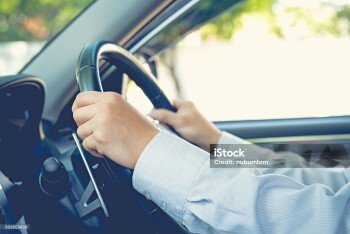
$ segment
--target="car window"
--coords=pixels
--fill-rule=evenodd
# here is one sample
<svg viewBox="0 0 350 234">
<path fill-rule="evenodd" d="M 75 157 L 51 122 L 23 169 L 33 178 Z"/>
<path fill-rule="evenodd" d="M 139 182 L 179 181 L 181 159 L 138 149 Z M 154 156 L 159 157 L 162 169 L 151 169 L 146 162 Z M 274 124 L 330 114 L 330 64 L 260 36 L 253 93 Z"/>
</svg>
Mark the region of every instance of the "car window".
<svg viewBox="0 0 350 234">
<path fill-rule="evenodd" d="M 350 52 L 350 1 L 346 0 L 339 1 L 321 0 L 300 1 L 292 0 L 273 0 L 263 1 L 249 0 L 195 31 L 187 35 L 174 46 L 155 58 L 158 65 L 158 75 L 165 91 L 174 97 L 192 100 L 211 121 L 314 117 L 350 115 L 349 99 L 350 73 L 348 68 Z"/>
<path fill-rule="evenodd" d="M 61 30 L 75 17 L 90 4 L 94 0 L 64 0 L 58 1 L 36 0 L 9 0 L 5 1 L 0 1 L 0 75 L 8 75 L 17 73 L 45 44 L 49 40 Z"/>
</svg>

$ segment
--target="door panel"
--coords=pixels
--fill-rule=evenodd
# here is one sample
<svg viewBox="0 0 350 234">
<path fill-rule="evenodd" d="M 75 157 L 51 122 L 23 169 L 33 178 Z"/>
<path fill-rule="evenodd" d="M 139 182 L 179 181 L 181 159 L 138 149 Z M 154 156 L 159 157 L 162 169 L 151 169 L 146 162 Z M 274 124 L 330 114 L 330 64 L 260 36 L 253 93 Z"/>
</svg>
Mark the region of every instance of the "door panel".
<svg viewBox="0 0 350 234">
<path fill-rule="evenodd" d="M 329 143 L 334 142 L 350 142 L 350 116 L 342 116 L 340 117 L 310 118 L 292 119 L 261 120 L 251 121 L 235 121 L 215 122 L 214 124 L 221 130 L 226 131 L 242 138 L 250 140 L 256 143 L 270 143 L 305 142 L 316 143 L 325 142 Z"/>
<path fill-rule="evenodd" d="M 214 124 L 222 130 L 223 130 L 245 139 L 251 142 L 267 148 L 274 149 L 279 148 L 279 150 L 293 152 L 304 157 L 311 159 L 311 155 L 319 159 L 323 154 L 328 145 L 333 144 L 332 148 L 336 147 L 338 150 L 332 150 L 330 155 L 323 158 L 321 165 L 334 165 L 336 159 L 344 156 L 349 156 L 350 148 L 350 116 L 344 116 L 342 117 L 312 118 L 296 119 L 261 120 L 255 121 L 242 121 L 220 122 Z M 350 166 L 350 164 L 341 164 L 344 166 Z M 339 147 L 343 149 L 339 151 Z"/>
</svg>

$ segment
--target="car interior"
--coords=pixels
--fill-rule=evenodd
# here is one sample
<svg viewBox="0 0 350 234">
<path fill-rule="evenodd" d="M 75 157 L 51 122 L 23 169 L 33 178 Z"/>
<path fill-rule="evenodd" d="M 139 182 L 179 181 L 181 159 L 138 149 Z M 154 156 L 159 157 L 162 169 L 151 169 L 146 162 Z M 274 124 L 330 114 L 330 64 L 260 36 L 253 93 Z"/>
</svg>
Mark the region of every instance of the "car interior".
<svg viewBox="0 0 350 234">
<path fill-rule="evenodd" d="M 76 136 L 77 127 L 73 119 L 71 107 L 77 93 L 87 91 L 114 91 L 126 97 L 128 81 L 132 80 L 142 91 L 155 108 L 164 108 L 172 111 L 176 111 L 166 93 L 161 88 L 157 80 L 157 63 L 152 59 L 170 48 L 186 35 L 240 4 L 240 0 L 222 0 L 219 5 L 213 0 L 146 1 L 132 0 L 94 1 L 58 34 L 16 74 L 0 77 L 0 224 L 31 224 L 26 233 L 113 233 L 117 230 L 122 233 L 187 233 L 186 228 L 170 217 L 154 203 L 132 188 L 132 172 L 108 159 L 95 158 L 82 148 L 80 140 Z M 348 144 L 350 140 L 350 116 L 319 117 L 280 119 L 214 121 L 219 130 L 225 131 L 257 144 L 266 145 L 277 143 L 301 143 L 305 145 L 322 144 Z M 151 70 L 146 69 L 140 61 L 140 55 Z M 17 230 L 10 230 L 4 233 L 24 233 Z M 295 153 L 304 153 L 304 149 L 296 148 Z M 169 128 L 175 134 L 176 130 Z"/>
</svg>

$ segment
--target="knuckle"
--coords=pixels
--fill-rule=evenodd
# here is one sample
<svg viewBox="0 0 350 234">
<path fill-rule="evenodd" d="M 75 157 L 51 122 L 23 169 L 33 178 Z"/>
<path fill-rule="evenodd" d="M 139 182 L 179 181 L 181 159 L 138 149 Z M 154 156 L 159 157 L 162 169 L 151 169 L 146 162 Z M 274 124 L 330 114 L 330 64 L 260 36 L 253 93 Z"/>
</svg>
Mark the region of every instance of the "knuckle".
<svg viewBox="0 0 350 234">
<path fill-rule="evenodd" d="M 113 110 L 113 108 L 111 104 L 109 103 L 101 103 L 99 106 L 100 114 L 102 115 L 106 115 L 112 112 Z"/>
<path fill-rule="evenodd" d="M 78 127 L 77 132 L 78 136 L 82 139 L 85 139 L 86 138 L 86 134 L 84 133 L 84 129 L 82 127 Z"/>
<path fill-rule="evenodd" d="M 79 110 L 75 110 L 73 113 L 73 119 L 76 121 L 78 121 L 80 117 L 79 116 Z"/>
<path fill-rule="evenodd" d="M 118 94 L 114 92 L 106 92 L 106 100 L 109 102 L 115 103 L 116 102 L 119 100 L 120 100 L 121 96 Z"/>
<path fill-rule="evenodd" d="M 77 135 L 82 139 L 84 139 L 82 132 L 82 128 L 80 127 L 78 127 L 77 131 Z"/>
<path fill-rule="evenodd" d="M 98 143 L 104 143 L 105 141 L 105 137 L 104 130 L 99 129 L 98 131 L 94 132 L 94 140 Z"/>
<path fill-rule="evenodd" d="M 83 92 L 82 92 L 80 93 L 76 96 L 76 100 L 75 100 L 77 104 L 81 103 L 81 101 L 82 103 L 85 98 L 85 96 Z"/>
<path fill-rule="evenodd" d="M 105 155 L 106 153 L 105 152 L 105 148 L 100 146 L 101 145 L 97 145 L 95 150 L 96 150 L 97 153 L 101 155 Z"/>
<path fill-rule="evenodd" d="M 108 126 L 109 122 L 109 115 L 105 112 L 104 112 L 100 114 L 96 117 L 96 125 L 100 128 L 106 126 Z"/>
<path fill-rule="evenodd" d="M 82 142 L 83 147 L 87 150 L 90 150 L 90 148 L 89 144 L 87 140 L 83 140 L 83 144 Z"/>
</svg>

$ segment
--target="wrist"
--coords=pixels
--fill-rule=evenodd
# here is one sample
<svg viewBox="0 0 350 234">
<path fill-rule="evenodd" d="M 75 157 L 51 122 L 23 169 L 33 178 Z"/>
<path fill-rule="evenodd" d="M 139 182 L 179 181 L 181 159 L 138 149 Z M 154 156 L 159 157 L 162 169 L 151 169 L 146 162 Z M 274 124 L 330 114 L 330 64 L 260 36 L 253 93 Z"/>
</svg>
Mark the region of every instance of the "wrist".
<svg viewBox="0 0 350 234">
<path fill-rule="evenodd" d="M 217 144 L 217 143 L 221 137 L 221 131 L 214 126 L 211 126 L 211 127 L 210 131 L 207 131 L 207 134 L 201 136 L 201 139 L 199 143 L 198 141 L 198 146 L 204 150 L 208 152 L 210 151 L 210 145 L 213 144 Z"/>
<path fill-rule="evenodd" d="M 221 137 L 222 133 L 219 129 L 215 128 L 215 130 L 213 132 L 213 136 L 211 140 L 210 144 L 217 144 L 219 141 Z"/>
<path fill-rule="evenodd" d="M 140 141 L 139 147 L 135 147 L 136 152 L 134 154 L 132 165 L 131 169 L 135 168 L 135 166 L 142 153 L 155 136 L 159 133 L 159 129 L 152 125 L 150 125 L 148 129 L 145 132 L 144 130 L 144 134 L 141 131 L 140 135 L 143 135 L 143 140 Z"/>
</svg>

